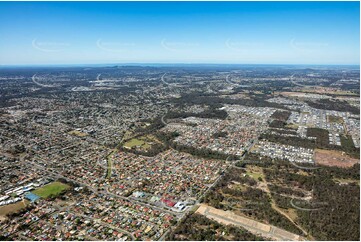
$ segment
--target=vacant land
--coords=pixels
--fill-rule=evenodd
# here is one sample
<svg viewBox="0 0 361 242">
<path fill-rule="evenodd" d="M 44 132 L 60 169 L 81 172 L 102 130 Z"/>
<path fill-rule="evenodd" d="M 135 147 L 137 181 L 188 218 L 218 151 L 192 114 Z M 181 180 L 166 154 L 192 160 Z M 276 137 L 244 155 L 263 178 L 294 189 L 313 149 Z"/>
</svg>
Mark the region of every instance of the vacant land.
<svg viewBox="0 0 361 242">
<path fill-rule="evenodd" d="M 140 146 L 141 147 L 146 148 L 150 145 L 147 145 L 145 141 L 135 138 L 134 138 L 130 140 L 124 144 L 124 147 L 130 149 L 134 147 Z"/>
<path fill-rule="evenodd" d="M 359 187 L 360 183 L 360 180 L 352 179 L 335 178 L 334 178 L 333 181 L 334 181 L 339 184 L 343 185 L 347 185 L 351 183 L 356 183 Z"/>
<path fill-rule="evenodd" d="M 25 200 L 21 201 L 19 201 L 19 202 L 3 206 L 0 206 L 0 217 L 3 216 L 5 216 L 11 213 L 14 213 L 26 207 L 29 203 L 29 201 Z"/>
<path fill-rule="evenodd" d="M 280 94 L 287 97 L 306 97 L 308 94 L 307 93 L 299 92 L 281 92 Z"/>
<path fill-rule="evenodd" d="M 43 198 L 47 198 L 51 196 L 55 196 L 59 195 L 62 191 L 67 190 L 69 187 L 69 185 L 64 184 L 60 182 L 53 182 L 33 191 L 33 193 Z"/>
<path fill-rule="evenodd" d="M 239 226 L 244 228 L 253 233 L 262 235 L 262 236 L 276 240 L 303 240 L 303 237 L 289 232 L 271 225 L 258 222 L 258 221 L 245 217 L 237 215 L 230 211 L 226 211 L 218 209 L 202 204 L 196 212 L 216 221 L 222 224 L 228 225 Z"/>
<path fill-rule="evenodd" d="M 83 137 L 87 136 L 89 134 L 80 131 L 74 130 L 72 131 L 70 131 L 69 134 L 72 135 L 76 136 Z"/>
<path fill-rule="evenodd" d="M 331 166 L 344 167 L 351 167 L 355 164 L 359 162 L 359 160 L 357 159 L 352 158 L 340 151 L 316 149 L 315 156 L 315 158 L 316 164 L 321 165 Z"/>
<path fill-rule="evenodd" d="M 344 122 L 342 117 L 341 117 L 330 115 L 327 116 L 329 122 L 338 123 L 342 123 Z"/>
<path fill-rule="evenodd" d="M 285 128 L 289 129 L 296 130 L 298 129 L 299 125 L 295 124 L 288 124 L 284 126 L 286 127 Z"/>
<path fill-rule="evenodd" d="M 343 90 L 339 88 L 327 87 L 317 87 L 313 86 L 308 87 L 306 86 L 299 89 L 300 92 L 312 93 L 321 94 L 341 95 L 355 95 L 355 94 L 349 91 Z"/>
<path fill-rule="evenodd" d="M 140 151 L 148 151 L 155 145 L 161 143 L 152 135 L 146 135 L 135 138 L 133 138 L 124 143 L 123 147 L 129 150 L 132 149 L 136 149 Z"/>
<path fill-rule="evenodd" d="M 264 177 L 263 178 L 262 168 L 255 166 L 247 166 L 246 173 L 249 176 L 256 180 L 263 179 Z"/>
<path fill-rule="evenodd" d="M 131 132 L 128 130 L 127 130 L 124 135 L 123 138 L 123 140 L 126 140 L 131 138 L 132 136 L 132 132 Z"/>
</svg>

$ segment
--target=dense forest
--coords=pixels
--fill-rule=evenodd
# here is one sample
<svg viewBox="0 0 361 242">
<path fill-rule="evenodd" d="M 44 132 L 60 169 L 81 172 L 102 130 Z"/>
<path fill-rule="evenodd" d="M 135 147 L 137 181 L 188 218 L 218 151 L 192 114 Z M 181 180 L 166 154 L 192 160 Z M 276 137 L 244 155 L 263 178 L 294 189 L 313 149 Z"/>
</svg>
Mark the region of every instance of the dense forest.
<svg viewBox="0 0 361 242">
<path fill-rule="evenodd" d="M 352 106 L 348 103 L 345 101 L 339 101 L 341 100 L 334 101 L 327 99 L 319 99 L 321 100 L 317 100 L 317 102 L 311 101 L 305 101 L 308 105 L 314 108 L 320 109 L 333 110 L 343 112 L 349 112 L 357 115 L 361 113 L 360 112 L 359 108 Z"/>
<path fill-rule="evenodd" d="M 166 119 L 183 118 L 192 117 L 207 118 L 211 118 L 226 119 L 228 115 L 226 111 L 222 110 L 218 110 L 220 109 L 215 106 L 211 106 L 210 108 L 204 111 L 199 113 L 185 112 L 169 112 L 165 117 Z"/>
<path fill-rule="evenodd" d="M 257 188 L 253 188 L 257 183 L 255 180 L 247 176 L 243 176 L 241 170 L 237 169 L 230 169 L 224 174 L 219 182 L 218 182 L 216 187 L 212 188 L 202 201 L 216 208 L 221 209 L 237 211 L 241 211 L 238 207 L 233 206 L 232 204 L 243 205 L 242 212 L 245 216 L 251 217 L 261 222 L 269 223 L 294 233 L 302 235 L 302 232 L 285 217 L 272 208 L 270 197 L 267 193 Z M 237 182 L 241 184 L 246 184 L 245 189 L 238 189 L 229 187 L 233 182 Z"/>
<path fill-rule="evenodd" d="M 202 149 L 190 146 L 188 146 L 180 144 L 173 142 L 173 139 L 179 135 L 177 132 L 170 133 L 160 132 L 160 131 L 155 134 L 157 138 L 165 144 L 167 148 L 172 148 L 180 152 L 183 152 L 191 154 L 197 157 L 212 159 L 218 159 L 227 160 L 225 159 L 233 160 L 237 159 L 240 157 L 234 155 L 230 155 L 211 150 L 212 149 Z"/>
<path fill-rule="evenodd" d="M 276 111 L 272 114 L 270 118 L 273 119 L 275 119 L 281 121 L 286 122 L 291 114 L 291 112 L 287 111 L 282 111 L 278 110 Z"/>
<path fill-rule="evenodd" d="M 360 212 L 360 193 L 359 189 L 360 171 L 359 163 L 349 168 L 331 167 L 322 166 L 317 169 L 300 169 L 294 166 L 285 160 L 275 159 L 258 155 L 253 153 L 247 153 L 243 161 L 238 162 L 236 165 L 245 169 L 249 164 L 262 167 L 265 178 L 272 193 L 272 197 L 279 207 L 287 210 L 292 210 L 297 214 L 296 222 L 309 232 L 316 240 L 359 240 Z M 249 198 L 256 201 L 262 201 L 261 196 L 254 194 Z M 211 202 L 214 204 L 222 198 L 220 195 L 214 195 Z M 308 201 L 298 199 L 310 194 L 312 194 L 312 199 Z M 298 209 L 291 204 L 305 209 Z M 243 199 L 246 194 L 242 194 Z M 292 196 L 299 197 L 293 199 Z M 342 184 L 338 181 L 344 181 Z"/>
<path fill-rule="evenodd" d="M 279 120 L 275 119 L 273 120 L 269 123 L 269 127 L 274 128 L 284 128 L 286 124 L 286 122 L 284 121 Z"/>
<path fill-rule="evenodd" d="M 350 168 L 326 167 L 321 167 L 320 169 L 308 170 L 303 170 L 304 175 L 299 174 L 300 169 L 275 162 L 271 167 L 264 169 L 267 181 L 271 183 L 283 184 L 283 187 L 271 185 L 270 189 L 276 193 L 288 194 L 302 197 L 301 193 L 296 188 L 312 191 L 312 200 L 308 202 L 301 200 L 284 197 L 274 194 L 271 194 L 279 207 L 287 209 L 294 209 L 297 213 L 297 222 L 314 236 L 317 240 L 359 240 L 359 223 L 360 219 L 359 214 L 360 195 L 358 182 L 360 178 L 359 163 Z M 350 182 L 346 184 L 338 184 L 337 179 L 345 179 Z M 305 209 L 297 209 L 291 204 L 295 204 Z"/>
<path fill-rule="evenodd" d="M 271 142 L 278 143 L 286 145 L 297 146 L 307 148 L 314 148 L 316 147 L 316 143 L 315 140 L 312 140 L 299 137 L 290 137 L 278 135 L 268 133 L 264 133 L 260 135 L 260 139 L 262 139 L 267 140 Z"/>
<path fill-rule="evenodd" d="M 178 99 L 174 99 L 173 102 L 178 105 L 185 105 L 183 104 L 192 105 L 207 105 L 212 106 L 216 105 L 216 107 L 221 107 L 222 104 L 241 105 L 255 107 L 271 107 L 283 109 L 288 109 L 281 105 L 276 103 L 266 102 L 267 98 L 268 99 L 272 97 L 268 95 L 251 95 L 249 99 L 243 98 L 239 98 L 235 99 L 216 96 L 208 95 L 201 93 L 190 93 L 192 94 L 187 94 Z"/>
</svg>

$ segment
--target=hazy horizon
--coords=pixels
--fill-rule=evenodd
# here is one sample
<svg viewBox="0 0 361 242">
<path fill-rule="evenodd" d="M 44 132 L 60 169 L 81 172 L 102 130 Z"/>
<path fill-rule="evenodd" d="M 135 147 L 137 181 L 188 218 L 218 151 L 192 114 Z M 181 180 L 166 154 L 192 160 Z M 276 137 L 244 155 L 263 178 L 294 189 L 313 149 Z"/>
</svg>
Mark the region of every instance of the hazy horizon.
<svg viewBox="0 0 361 242">
<path fill-rule="evenodd" d="M 329 65 L 360 65 L 359 2 L 146 2 L 0 2 L 0 19 L 2 23 L 0 45 L 0 65 L 72 65 L 146 63 L 171 64 L 254 64 Z"/>
</svg>

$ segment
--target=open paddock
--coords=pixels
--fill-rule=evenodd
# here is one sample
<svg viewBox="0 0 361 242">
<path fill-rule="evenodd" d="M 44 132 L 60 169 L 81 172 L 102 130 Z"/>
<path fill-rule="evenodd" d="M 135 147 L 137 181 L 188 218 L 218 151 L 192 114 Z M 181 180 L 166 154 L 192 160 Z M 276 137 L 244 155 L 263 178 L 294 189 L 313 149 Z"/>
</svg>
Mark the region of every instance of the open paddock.
<svg viewBox="0 0 361 242">
<path fill-rule="evenodd" d="M 331 166 L 346 167 L 350 167 L 357 163 L 359 163 L 359 160 L 357 159 L 352 158 L 348 156 L 343 152 L 331 150 L 327 150 L 317 149 L 315 151 L 315 160 L 316 164 L 320 165 Z"/>
</svg>

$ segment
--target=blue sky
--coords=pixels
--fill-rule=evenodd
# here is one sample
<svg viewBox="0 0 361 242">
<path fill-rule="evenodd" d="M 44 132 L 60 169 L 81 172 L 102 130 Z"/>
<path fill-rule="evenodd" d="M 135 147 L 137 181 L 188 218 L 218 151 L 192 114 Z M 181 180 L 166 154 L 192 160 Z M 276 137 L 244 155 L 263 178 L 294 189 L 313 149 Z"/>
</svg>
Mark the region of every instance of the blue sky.
<svg viewBox="0 0 361 242">
<path fill-rule="evenodd" d="M 360 42 L 360 2 L 176 2 L 0 2 L 0 65 L 67 64 L 139 63 L 224 63 L 247 64 L 359 64 Z"/>
</svg>

